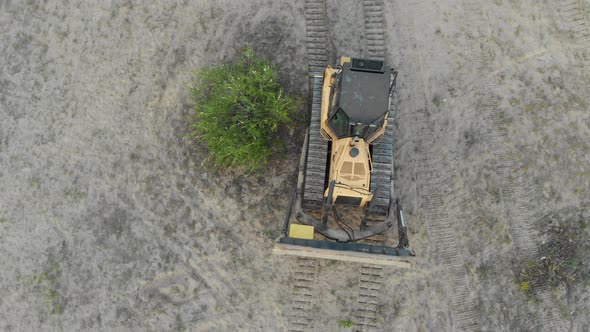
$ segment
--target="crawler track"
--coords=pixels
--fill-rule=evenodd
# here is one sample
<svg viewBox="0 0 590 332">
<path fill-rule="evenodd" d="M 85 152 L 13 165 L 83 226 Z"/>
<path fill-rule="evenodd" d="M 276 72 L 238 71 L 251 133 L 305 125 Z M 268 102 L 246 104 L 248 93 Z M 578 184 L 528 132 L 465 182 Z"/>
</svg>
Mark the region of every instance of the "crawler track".
<svg viewBox="0 0 590 332">
<path fill-rule="evenodd" d="M 298 257 L 293 266 L 292 276 L 294 277 L 294 281 L 291 295 L 292 301 L 289 316 L 289 322 L 288 331 L 308 331 L 313 328 L 314 312 L 314 305 L 317 291 L 315 287 L 317 280 L 318 265 L 317 260 Z"/>
<path fill-rule="evenodd" d="M 317 75 L 313 77 L 313 90 L 311 120 L 309 134 L 309 142 L 305 177 L 303 203 L 304 208 L 312 210 L 319 210 L 322 206 L 325 183 L 325 178 L 328 153 L 328 142 L 322 136 L 320 132 L 321 92 L 323 79 L 321 75 Z"/>
<path fill-rule="evenodd" d="M 376 198 L 372 202 L 373 208 L 377 215 L 387 215 L 390 199 L 391 179 L 393 171 L 393 143 L 394 129 L 395 107 L 395 96 L 391 100 L 390 110 L 388 120 L 384 136 L 373 146 L 372 157 L 373 170 L 371 176 L 370 190 L 374 192 L 379 185 L 379 191 Z M 384 28 L 383 7 L 380 0 L 362 0 L 364 19 L 365 33 L 367 45 L 367 57 L 381 60 L 385 59 L 386 51 L 384 37 Z"/>
<path fill-rule="evenodd" d="M 311 79 L 312 94 L 311 115 L 309 138 L 309 144 L 306 168 L 303 203 L 304 208 L 312 210 L 318 210 L 322 207 L 324 188 L 328 149 L 328 144 L 320 133 L 321 91 L 323 79 L 322 75 L 325 68 L 328 63 L 328 59 L 326 47 L 328 39 L 326 4 L 324 0 L 305 0 L 306 36 L 306 42 L 308 57 L 309 75 Z"/>
<path fill-rule="evenodd" d="M 377 195 L 372 202 L 376 214 L 383 215 L 387 214 L 391 197 L 390 198 L 391 188 L 391 178 L 393 175 L 393 151 L 395 104 L 395 98 L 392 98 L 388 120 L 384 135 L 377 144 L 373 145 L 372 160 L 373 169 L 371 176 L 370 190 L 374 193 L 378 186 L 379 188 Z"/>
</svg>

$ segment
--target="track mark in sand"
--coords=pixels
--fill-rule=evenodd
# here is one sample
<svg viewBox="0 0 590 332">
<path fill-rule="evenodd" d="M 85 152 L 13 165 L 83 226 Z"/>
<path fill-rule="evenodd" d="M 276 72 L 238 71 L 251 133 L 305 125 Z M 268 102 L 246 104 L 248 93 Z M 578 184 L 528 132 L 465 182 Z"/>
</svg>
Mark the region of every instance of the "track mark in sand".
<svg viewBox="0 0 590 332">
<path fill-rule="evenodd" d="M 357 301 L 357 306 L 355 314 L 355 331 L 362 331 L 383 330 L 379 323 L 378 309 L 382 302 L 383 282 L 384 274 L 383 267 L 371 265 L 364 265 L 360 268 L 359 291 Z"/>
<path fill-rule="evenodd" d="M 494 147 L 494 158 L 489 165 L 496 169 L 499 181 L 500 191 L 506 202 L 511 205 L 507 208 L 510 232 L 512 236 L 514 254 L 520 261 L 529 261 L 539 259 L 538 245 L 542 241 L 535 227 L 535 221 L 547 213 L 542 204 L 531 204 L 539 194 L 528 180 L 517 158 L 518 150 L 508 142 L 509 131 L 508 123 L 503 111 L 499 108 L 497 98 L 483 91 L 498 91 L 497 87 L 492 83 L 483 81 L 479 84 L 480 92 L 474 96 L 479 101 L 477 108 L 483 126 L 486 130 L 483 134 L 490 145 Z M 545 286 L 541 286 L 534 289 L 535 294 L 543 300 L 546 309 L 540 316 L 535 328 L 544 331 L 567 331 L 566 323 L 559 312 L 557 303 L 552 299 L 551 290 Z M 495 249 L 484 245 L 482 249 L 487 255 L 492 255 Z"/>
<path fill-rule="evenodd" d="M 202 253 L 205 249 L 196 244 L 196 240 L 190 242 L 189 247 L 176 244 L 184 242 L 181 239 L 177 238 L 162 243 L 172 252 L 179 257 L 179 268 L 183 271 L 195 281 L 200 283 L 206 288 L 219 304 L 223 305 L 227 309 L 233 309 L 237 307 L 237 304 L 247 301 L 247 298 L 239 290 L 235 288 L 233 283 L 225 271 L 207 261 L 205 257 Z M 195 250 L 190 249 L 197 249 L 194 255 Z"/>
<path fill-rule="evenodd" d="M 142 289 L 143 293 L 148 295 L 155 292 L 159 293 L 165 297 L 171 302 L 176 305 L 183 304 L 188 302 L 195 298 L 197 289 L 200 284 L 184 272 L 173 272 L 171 273 L 166 273 L 158 276 L 151 281 L 145 284 Z"/>
<path fill-rule="evenodd" d="M 328 34 L 327 19 L 326 4 L 324 0 L 305 0 L 306 38 L 306 44 L 308 56 L 308 65 L 309 75 L 312 79 L 315 74 L 322 74 L 328 62 L 328 56 L 327 52 Z"/>
<path fill-rule="evenodd" d="M 400 107 L 399 105 L 401 127 L 412 128 L 411 132 L 404 130 L 408 146 L 414 146 L 411 153 L 414 165 L 417 189 L 420 202 L 420 216 L 427 228 L 429 237 L 434 244 L 436 257 L 445 270 L 445 277 L 449 279 L 450 288 L 448 294 L 452 316 L 452 330 L 457 331 L 470 331 L 479 330 L 479 321 L 476 308 L 476 302 L 469 289 L 468 271 L 459 253 L 460 247 L 457 241 L 453 218 L 449 213 L 449 204 L 457 204 L 461 197 L 457 197 L 458 191 L 451 190 L 455 181 L 455 170 L 451 158 L 440 150 L 440 132 L 435 131 L 435 121 L 428 109 L 426 101 L 431 99 L 425 91 L 426 77 L 422 63 L 419 47 L 415 50 L 418 54 L 408 55 L 407 63 L 400 73 Z M 416 45 L 416 33 L 413 18 L 416 12 L 421 12 L 423 8 L 410 8 L 411 4 L 399 5 L 399 24 L 404 27 L 400 34 L 404 40 L 399 41 L 399 45 Z"/>
<path fill-rule="evenodd" d="M 514 63 L 507 65 L 508 66 L 503 66 L 497 69 L 492 72 L 492 76 L 497 76 L 504 73 L 508 68 L 512 68 L 515 66 L 528 62 L 541 59 L 548 56 L 548 52 L 546 48 L 542 48 L 528 53 L 521 57 L 514 59 Z"/>
<path fill-rule="evenodd" d="M 588 21 L 585 15 L 584 8 L 580 0 L 561 0 L 560 5 L 562 18 L 568 26 L 569 30 L 572 32 L 576 45 L 576 49 L 580 55 L 586 68 L 590 66 L 590 29 L 588 26 Z"/>
<path fill-rule="evenodd" d="M 510 214 L 508 215 L 510 232 L 512 236 L 514 254 L 521 261 L 539 260 L 538 246 L 542 241 L 535 227 L 535 221 L 547 213 L 544 206 L 540 204 L 531 204 L 539 194 L 527 178 L 517 157 L 518 152 L 515 147 L 510 144 L 508 140 L 509 133 L 508 122 L 494 97 L 483 91 L 498 91 L 493 83 L 481 82 L 481 92 L 478 97 L 480 101 L 477 108 L 481 118 L 482 123 L 487 130 L 484 134 L 487 140 L 494 148 L 494 159 L 490 165 L 496 169 L 499 180 L 500 191 L 507 203 L 511 205 L 507 210 Z M 551 295 L 551 290 L 546 286 L 535 287 L 534 293 L 543 300 L 545 309 L 538 322 L 536 328 L 542 331 L 567 331 L 567 324 L 559 312 L 557 303 L 555 303 Z"/>
<path fill-rule="evenodd" d="M 417 173 L 421 183 L 421 192 L 424 222 L 427 226 L 430 238 L 434 241 L 439 260 L 446 268 L 451 279 L 451 290 L 450 299 L 454 321 L 454 331 L 470 331 L 477 330 L 479 324 L 474 300 L 469 291 L 467 273 L 464 261 L 460 257 L 458 253 L 459 247 L 457 243 L 456 236 L 448 211 L 448 202 L 452 199 L 451 194 L 444 193 L 444 188 L 449 188 L 453 182 L 451 177 L 446 174 L 452 174 L 452 168 L 445 159 L 441 158 L 434 138 L 430 130 L 422 130 L 417 133 L 418 137 L 417 155 L 418 159 Z M 416 112 L 416 123 L 411 127 L 418 127 L 427 128 L 428 119 L 424 109 Z"/>
<path fill-rule="evenodd" d="M 221 253 L 209 246 L 199 241 L 200 239 L 194 236 L 194 232 L 188 230 L 176 232 L 165 237 L 163 230 L 151 222 L 146 222 L 142 225 L 149 229 L 152 234 L 157 234 L 156 238 L 160 244 L 177 257 L 177 267 L 196 282 L 206 289 L 219 305 L 233 312 L 240 308 L 237 304 L 247 302 L 247 298 L 240 290 L 235 287 L 235 282 L 225 269 L 209 261 L 207 257 L 215 257 Z M 159 220 L 159 217 L 152 212 L 149 207 L 136 202 L 137 206 L 141 208 L 155 220 Z M 206 220 L 203 222 L 213 225 L 211 220 Z M 201 192 L 195 188 L 194 189 L 197 193 Z"/>
<path fill-rule="evenodd" d="M 291 298 L 291 306 L 288 318 L 288 331 L 308 331 L 313 328 L 314 314 L 314 307 L 317 290 L 314 288 L 317 282 L 318 268 L 318 263 L 316 259 L 312 259 L 297 257 L 292 267 L 293 284 Z"/>
<path fill-rule="evenodd" d="M 383 8 L 381 0 L 363 0 L 362 3 L 364 18 L 365 34 L 367 49 L 367 54 L 370 59 L 385 59 L 386 51 L 384 37 L 384 25 Z"/>
<path fill-rule="evenodd" d="M 492 82 L 483 80 L 477 84 L 477 90 L 472 98 L 477 102 L 472 106 L 478 112 L 486 142 L 493 147 L 493 157 L 489 165 L 495 169 L 498 177 L 498 184 L 500 188 L 500 194 L 508 201 L 513 204 L 514 208 L 512 212 L 508 217 L 511 221 L 511 232 L 518 257 L 534 257 L 537 252 L 537 244 L 541 241 L 533 227 L 535 211 L 531 211 L 524 204 L 533 200 L 535 196 L 534 189 L 524 183 L 524 175 L 521 164 L 517 158 L 518 151 L 509 142 L 509 123 L 499 105 L 499 98 L 489 93 L 489 91 L 498 91 L 498 87 Z"/>
<path fill-rule="evenodd" d="M 492 76 L 480 77 L 467 85 L 465 92 L 473 101 L 472 108 L 476 111 L 481 122 L 485 140 L 493 150 L 494 157 L 490 165 L 496 170 L 500 192 L 506 205 L 508 224 L 512 237 L 515 256 L 524 261 L 538 259 L 538 244 L 542 243 L 535 226 L 535 221 L 547 212 L 542 204 L 531 204 L 539 194 L 527 179 L 517 155 L 519 153 L 514 145 L 510 143 L 509 122 L 499 104 L 500 98 L 492 93 L 499 90 Z M 464 5 L 467 29 L 474 32 L 468 35 L 469 55 L 471 66 L 465 70 L 480 73 L 487 73 L 486 62 L 488 54 L 482 52 L 481 45 L 486 43 L 485 38 L 477 32 L 483 22 L 478 20 L 481 16 L 481 3 L 467 1 Z M 547 331 L 567 331 L 566 324 L 558 310 L 558 305 L 554 303 L 549 290 L 541 287 L 535 290 L 536 294 L 542 299 L 547 309 L 541 316 L 536 329 Z M 496 249 L 483 246 L 482 250 L 488 255 L 493 254 Z M 571 6 L 579 9 L 579 2 L 576 1 L 577 6 Z M 587 30 L 584 23 L 579 26 Z"/>
</svg>

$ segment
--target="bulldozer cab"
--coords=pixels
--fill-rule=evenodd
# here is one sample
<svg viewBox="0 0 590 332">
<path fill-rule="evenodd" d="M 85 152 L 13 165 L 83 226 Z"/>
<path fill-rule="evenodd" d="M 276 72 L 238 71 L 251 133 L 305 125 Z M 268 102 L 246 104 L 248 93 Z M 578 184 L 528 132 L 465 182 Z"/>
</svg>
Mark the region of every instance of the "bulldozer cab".
<svg viewBox="0 0 590 332">
<path fill-rule="evenodd" d="M 330 79 L 332 83 L 329 87 L 330 100 L 329 111 L 323 125 L 329 127 L 328 131 L 332 133 L 332 140 L 348 137 L 355 137 L 363 139 L 369 143 L 377 138 L 382 134 L 386 118 L 389 111 L 390 98 L 395 72 L 391 69 L 385 70 L 383 61 L 358 59 L 343 57 L 340 66 L 334 70 L 325 72 L 331 75 Z"/>
<path fill-rule="evenodd" d="M 390 108 L 390 97 L 395 76 L 392 69 L 386 70 L 383 61 L 342 57 L 339 66 L 334 69 L 330 67 L 326 68 L 322 96 L 331 102 L 322 104 L 322 131 L 328 134 L 330 141 L 330 161 L 329 180 L 335 182 L 334 188 L 328 187 L 324 193 L 324 197 L 336 205 L 344 205 L 364 208 L 372 199 L 374 195 L 370 190 L 370 176 L 371 168 L 370 143 L 383 135 L 387 118 Z"/>
</svg>

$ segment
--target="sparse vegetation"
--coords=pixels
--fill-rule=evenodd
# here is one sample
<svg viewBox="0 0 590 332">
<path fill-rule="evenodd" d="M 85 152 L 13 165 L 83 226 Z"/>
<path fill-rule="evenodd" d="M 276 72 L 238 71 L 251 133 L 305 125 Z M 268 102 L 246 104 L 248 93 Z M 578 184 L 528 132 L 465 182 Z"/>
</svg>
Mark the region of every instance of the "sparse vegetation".
<svg viewBox="0 0 590 332">
<path fill-rule="evenodd" d="M 70 189 L 65 191 L 64 193 L 64 197 L 65 199 L 70 200 L 76 203 L 78 203 L 83 200 L 86 196 L 86 193 L 82 192 L 80 189 L 76 188 L 72 188 Z"/>
<path fill-rule="evenodd" d="M 485 262 L 481 264 L 475 269 L 481 281 L 482 280 L 489 280 L 492 275 L 494 271 L 494 268 L 492 264 L 486 263 Z"/>
<path fill-rule="evenodd" d="M 519 289 L 521 292 L 525 292 L 525 293 L 529 291 L 531 287 L 529 281 L 522 281 L 520 284 Z"/>
<path fill-rule="evenodd" d="M 562 282 L 571 281 L 575 280 L 574 276 L 569 273 L 564 269 L 562 269 L 562 262 L 557 261 L 554 257 L 548 256 L 550 257 L 543 257 L 539 260 L 528 261 L 525 268 L 520 272 L 520 291 L 527 292 L 531 290 L 533 285 L 537 285 L 546 283 L 552 286 L 556 286 Z"/>
<path fill-rule="evenodd" d="M 524 263 L 524 267 L 520 269 L 518 284 L 519 290 L 530 295 L 539 285 L 547 285 L 551 287 L 556 287 L 562 285 L 567 287 L 571 287 L 578 283 L 583 283 L 590 279 L 590 271 L 587 266 L 582 262 L 585 260 L 585 254 L 590 246 L 586 235 L 579 231 L 579 227 L 560 225 L 562 226 L 550 225 L 546 231 L 550 239 L 541 249 L 542 257 Z"/>
<path fill-rule="evenodd" d="M 213 165 L 219 167 L 244 168 L 250 170 L 258 169 L 267 164 L 273 152 L 282 146 L 276 134 L 280 126 L 290 122 L 290 117 L 295 107 L 295 99 L 285 94 L 278 82 L 278 75 L 268 61 L 256 55 L 252 50 L 248 48 L 232 63 L 203 69 L 196 74 L 195 85 L 191 90 L 196 100 L 196 118 L 192 126 L 194 135 L 205 143 L 209 151 L 209 158 Z"/>
<path fill-rule="evenodd" d="M 343 320 L 342 319 L 338 321 L 338 326 L 344 328 L 350 328 L 355 326 L 356 325 L 351 319 Z"/>
<path fill-rule="evenodd" d="M 44 302 L 51 313 L 52 314 L 62 314 L 64 310 L 62 295 L 56 290 L 56 277 L 61 273 L 59 264 L 55 263 L 51 263 L 47 269 L 38 275 L 34 275 L 32 279 L 34 288 L 40 293 Z"/>
<path fill-rule="evenodd" d="M 531 103 L 527 104 L 524 108 L 524 111 L 528 113 L 538 112 L 546 109 L 549 107 L 548 103 L 544 101 L 536 103 Z"/>
</svg>

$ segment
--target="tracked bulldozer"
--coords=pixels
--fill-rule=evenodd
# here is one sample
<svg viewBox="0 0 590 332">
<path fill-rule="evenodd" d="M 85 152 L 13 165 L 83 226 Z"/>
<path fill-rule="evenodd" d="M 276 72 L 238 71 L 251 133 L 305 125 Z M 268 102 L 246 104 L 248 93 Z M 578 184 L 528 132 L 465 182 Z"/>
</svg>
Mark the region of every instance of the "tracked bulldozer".
<svg viewBox="0 0 590 332">
<path fill-rule="evenodd" d="M 393 123 L 395 112 L 395 98 L 397 71 L 387 67 L 383 61 L 346 57 L 342 57 L 337 67 L 327 66 L 322 75 L 314 75 L 311 120 L 306 133 L 298 170 L 297 188 L 291 200 L 282 231 L 282 235 L 276 242 L 272 253 L 279 254 L 408 267 L 411 257 L 416 255 L 410 248 L 403 213 L 399 200 L 395 199 L 393 177 Z M 380 234 L 392 231 L 397 224 L 398 246 L 377 245 L 361 243 Z"/>
</svg>

